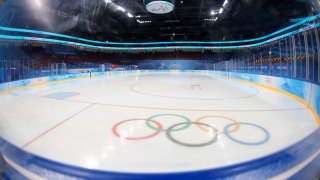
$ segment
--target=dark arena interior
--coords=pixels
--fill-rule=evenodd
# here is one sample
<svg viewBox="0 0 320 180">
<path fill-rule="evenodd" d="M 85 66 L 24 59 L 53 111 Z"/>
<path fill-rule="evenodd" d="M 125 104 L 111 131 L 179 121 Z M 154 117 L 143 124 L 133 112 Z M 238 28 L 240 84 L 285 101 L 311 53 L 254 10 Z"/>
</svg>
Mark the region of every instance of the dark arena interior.
<svg viewBox="0 0 320 180">
<path fill-rule="evenodd" d="M 320 0 L 0 0 L 0 180 L 41 179 L 176 179 L 320 179 L 320 37 Z"/>
</svg>

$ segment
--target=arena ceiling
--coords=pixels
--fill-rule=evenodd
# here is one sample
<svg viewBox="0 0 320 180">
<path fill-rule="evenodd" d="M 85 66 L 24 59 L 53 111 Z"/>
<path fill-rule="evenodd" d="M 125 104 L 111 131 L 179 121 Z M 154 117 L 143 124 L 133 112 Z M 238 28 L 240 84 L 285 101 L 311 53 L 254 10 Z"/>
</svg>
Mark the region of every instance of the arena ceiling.
<svg viewBox="0 0 320 180">
<path fill-rule="evenodd" d="M 66 34 L 94 40 L 122 42 L 177 41 L 204 41 L 248 39 L 250 38 L 259 37 L 285 27 L 291 24 L 290 19 L 305 17 L 314 14 L 319 10 L 314 8 L 313 4 L 313 0 L 204 0 L 176 0 L 175 5 L 175 10 L 167 14 L 158 15 L 147 12 L 142 0 L 35 0 L 6 0 L 0 7 L 0 25 L 12 27 L 34 29 Z M 8 9 L 14 9 L 15 14 L 11 18 L 9 23 L 6 13 Z"/>
</svg>

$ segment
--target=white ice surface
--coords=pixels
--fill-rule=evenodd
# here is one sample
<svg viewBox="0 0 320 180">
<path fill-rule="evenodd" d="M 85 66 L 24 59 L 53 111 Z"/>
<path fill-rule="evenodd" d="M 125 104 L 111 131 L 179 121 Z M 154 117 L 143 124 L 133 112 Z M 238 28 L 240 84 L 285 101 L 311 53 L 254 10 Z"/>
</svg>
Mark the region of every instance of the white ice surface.
<svg viewBox="0 0 320 180">
<path fill-rule="evenodd" d="M 31 90 L 26 90 L 22 93 L 16 92 L 1 99 L 0 106 L 0 133 L 2 137 L 30 152 L 52 160 L 92 169 L 127 172 L 173 172 L 206 169 L 221 167 L 255 159 L 276 152 L 289 146 L 304 138 L 314 131 L 317 127 L 310 112 L 301 104 L 291 98 L 270 90 L 249 85 L 230 80 L 189 73 L 152 75 L 128 76 L 113 78 L 107 77 L 103 78 L 35 87 Z M 249 146 L 236 143 L 229 139 L 223 134 L 218 135 L 218 140 L 213 144 L 202 147 L 185 147 L 168 140 L 165 131 L 150 139 L 135 141 L 116 137 L 112 132 L 112 127 L 118 122 L 129 119 L 145 119 L 158 114 L 177 114 L 187 117 L 192 121 L 204 116 L 216 116 L 205 119 L 202 122 L 215 127 L 222 133 L 224 128 L 230 121 L 219 116 L 230 118 L 242 123 L 252 123 L 263 127 L 270 133 L 271 137 L 267 143 L 256 146 Z M 172 133 L 177 140 L 187 143 L 202 143 L 211 139 L 212 134 L 201 130 L 197 126 L 193 125 L 186 129 Z M 119 132 L 122 136 L 139 137 L 149 135 L 156 131 L 146 126 L 143 120 L 126 122 L 119 127 Z M 242 125 L 239 130 L 231 134 L 236 138 L 250 142 L 258 141 L 264 138 L 265 134 L 260 130 L 250 126 Z M 165 115 L 154 119 L 163 125 L 164 130 L 177 123 L 185 122 L 181 117 Z M 55 99 L 46 97 L 52 93 L 76 92 L 80 95 L 64 99 Z"/>
</svg>

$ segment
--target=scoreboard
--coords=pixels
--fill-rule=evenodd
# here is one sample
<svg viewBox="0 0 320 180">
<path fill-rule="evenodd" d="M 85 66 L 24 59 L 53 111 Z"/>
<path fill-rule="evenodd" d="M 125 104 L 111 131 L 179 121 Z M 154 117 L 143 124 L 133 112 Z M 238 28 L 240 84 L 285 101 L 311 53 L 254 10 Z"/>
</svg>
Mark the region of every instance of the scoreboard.
<svg viewBox="0 0 320 180">
<path fill-rule="evenodd" d="M 158 14 L 165 14 L 170 12 L 174 10 L 174 4 L 175 6 L 174 0 L 144 0 L 144 3 L 146 6 L 147 11 L 151 13 Z"/>
</svg>

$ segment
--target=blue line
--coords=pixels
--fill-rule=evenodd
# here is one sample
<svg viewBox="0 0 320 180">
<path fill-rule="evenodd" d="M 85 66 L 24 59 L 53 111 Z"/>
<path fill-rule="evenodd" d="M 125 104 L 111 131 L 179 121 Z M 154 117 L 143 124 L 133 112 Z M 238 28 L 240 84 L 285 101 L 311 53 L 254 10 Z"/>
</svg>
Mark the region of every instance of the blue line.
<svg viewBox="0 0 320 180">
<path fill-rule="evenodd" d="M 226 44 L 241 43 L 252 42 L 261 40 L 266 39 L 286 31 L 304 24 L 306 23 L 317 19 L 320 18 L 320 14 L 317 15 L 308 17 L 307 17 L 295 24 L 289 26 L 280 30 L 265 36 L 258 38 L 250 39 L 246 40 L 226 41 L 215 41 L 207 42 L 187 41 L 163 42 L 152 42 L 134 43 L 122 42 L 124 43 L 116 42 L 107 42 L 91 40 L 86 39 L 67 35 L 36 30 L 30 30 L 26 29 L 14 28 L 0 26 L 0 30 L 7 31 L 16 32 L 27 33 L 31 33 L 44 35 L 48 35 L 58 37 L 82 41 L 90 43 L 109 45 L 134 45 L 134 46 L 138 45 L 142 46 L 143 45 L 150 45 L 171 44 Z"/>
</svg>

